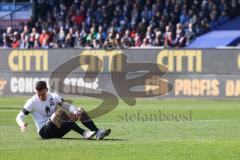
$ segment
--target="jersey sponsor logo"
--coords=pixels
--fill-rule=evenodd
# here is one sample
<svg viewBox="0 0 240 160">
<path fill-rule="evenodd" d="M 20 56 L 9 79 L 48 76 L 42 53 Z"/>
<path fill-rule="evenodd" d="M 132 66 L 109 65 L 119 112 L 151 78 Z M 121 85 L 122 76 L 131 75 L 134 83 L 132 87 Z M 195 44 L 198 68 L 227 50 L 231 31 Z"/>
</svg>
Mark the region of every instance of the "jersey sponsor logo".
<svg viewBox="0 0 240 160">
<path fill-rule="evenodd" d="M 50 107 L 48 106 L 46 106 L 45 109 L 47 116 L 50 116 Z"/>
<path fill-rule="evenodd" d="M 52 97 L 49 101 L 50 106 L 56 105 L 55 104 L 53 100 L 53 99 Z"/>
</svg>

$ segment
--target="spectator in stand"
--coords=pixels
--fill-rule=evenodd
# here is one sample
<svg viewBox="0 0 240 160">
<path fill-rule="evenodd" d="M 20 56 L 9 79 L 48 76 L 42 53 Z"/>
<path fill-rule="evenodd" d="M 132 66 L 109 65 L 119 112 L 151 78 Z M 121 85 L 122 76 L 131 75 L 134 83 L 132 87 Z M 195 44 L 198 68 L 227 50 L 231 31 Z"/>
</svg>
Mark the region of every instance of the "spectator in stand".
<svg viewBox="0 0 240 160">
<path fill-rule="evenodd" d="M 75 40 L 76 36 L 75 36 L 73 28 L 70 28 L 68 33 L 67 34 L 65 41 L 66 46 L 64 47 L 69 48 L 73 48 L 75 43 Z"/>
<path fill-rule="evenodd" d="M 153 41 L 152 46 L 163 46 L 164 44 L 163 36 L 161 32 L 162 31 L 156 31 L 156 36 L 154 40 Z"/>
<path fill-rule="evenodd" d="M 84 18 L 84 11 L 82 10 L 81 12 L 79 9 L 76 11 L 76 15 L 72 16 L 72 20 L 76 25 L 80 26 L 85 19 Z"/>
<path fill-rule="evenodd" d="M 174 39 L 173 35 L 173 31 L 172 33 L 170 26 L 166 26 L 165 32 L 164 35 L 164 45 L 166 48 L 170 48 L 174 46 L 174 42 L 173 37 Z"/>
<path fill-rule="evenodd" d="M 228 22 L 229 18 L 224 10 L 221 14 L 221 15 L 218 19 L 218 24 L 221 25 L 226 24 L 224 23 Z"/>
<path fill-rule="evenodd" d="M 185 46 L 186 44 L 186 39 L 184 31 L 182 26 L 181 23 L 178 23 L 176 29 L 176 36 L 174 41 L 174 45 L 176 48 L 180 48 Z"/>
<path fill-rule="evenodd" d="M 150 37 L 147 37 L 143 39 L 143 42 L 140 47 L 144 47 L 142 48 L 146 47 L 150 47 L 151 46 L 150 41 Z"/>
<path fill-rule="evenodd" d="M 183 10 L 182 15 L 181 13 L 179 22 L 184 25 L 188 22 L 189 16 L 188 15 L 188 11 L 187 10 Z"/>
<path fill-rule="evenodd" d="M 230 4 L 230 8 L 231 8 L 229 12 L 230 19 L 231 18 L 233 18 L 239 16 L 239 10 L 240 4 L 239 0 L 237 4 L 237 0 L 232 0 Z"/>
<path fill-rule="evenodd" d="M 18 40 L 20 48 L 66 48 L 81 47 L 102 48 L 107 42 L 120 43 L 128 41 L 131 45 L 137 47 L 149 45 L 153 46 L 180 47 L 190 43 L 198 36 L 215 29 L 219 26 L 240 15 L 240 0 L 193 0 L 189 1 L 185 0 L 145 0 L 147 1 L 137 0 L 132 1 L 124 0 L 63 0 L 59 1 L 55 0 L 34 0 L 33 19 L 30 20 L 28 24 L 24 25 L 23 29 L 15 30 L 8 28 L 5 33 L 1 35 L 0 39 L 4 47 L 12 48 L 12 43 Z M 20 35 L 20 39 L 14 39 L 13 32 L 16 32 Z M 181 32 L 178 33 L 178 25 L 181 24 Z"/>
<path fill-rule="evenodd" d="M 41 34 L 39 38 L 39 42 L 41 46 L 45 49 L 49 48 L 49 44 L 48 39 L 49 41 L 49 36 L 45 29 L 43 29 Z"/>
<path fill-rule="evenodd" d="M 174 47 L 174 42 L 173 37 L 174 39 L 173 34 L 173 32 L 169 32 L 166 36 L 164 40 L 164 45 L 166 48 L 170 48 Z"/>
<path fill-rule="evenodd" d="M 190 23 L 189 22 L 188 27 L 185 32 L 186 38 L 186 43 L 187 45 L 191 43 L 195 38 L 196 40 L 197 35 L 192 23 Z"/>
<path fill-rule="evenodd" d="M 29 42 L 29 48 L 39 48 L 38 42 L 39 44 L 38 40 L 39 42 L 39 34 L 37 32 L 35 26 L 34 28 L 33 26 L 32 31 L 30 35 Z"/>
<path fill-rule="evenodd" d="M 20 36 L 20 48 L 23 49 L 27 49 L 28 47 L 28 43 L 29 33 L 29 29 L 27 25 L 25 25 L 23 31 Z"/>
<path fill-rule="evenodd" d="M 18 33 L 15 31 L 13 35 L 13 40 L 11 46 L 11 47 L 15 49 L 18 48 L 19 48 L 20 45 L 19 40 Z"/>
<path fill-rule="evenodd" d="M 60 31 L 58 34 L 57 41 L 59 43 L 59 47 L 61 48 L 65 47 L 64 42 L 65 44 L 65 36 L 66 38 L 65 33 L 63 26 L 62 28 L 61 26 Z"/>
<path fill-rule="evenodd" d="M 122 38 L 122 42 L 129 42 L 131 45 L 133 43 L 133 39 L 132 39 L 130 30 L 126 30 L 124 36 Z"/>
<path fill-rule="evenodd" d="M 212 12 L 210 15 L 210 21 L 209 26 L 211 30 L 213 30 L 217 28 L 218 26 L 218 22 L 216 16 L 216 14 Z"/>
<path fill-rule="evenodd" d="M 135 42 L 135 47 L 140 47 L 142 43 L 142 39 L 140 35 L 139 35 L 137 32 L 134 40 Z"/>
<path fill-rule="evenodd" d="M 99 48 L 102 48 L 105 40 L 106 39 L 106 35 L 107 35 L 105 31 L 104 31 L 102 26 L 99 26 L 98 28 L 98 32 L 96 34 L 96 40 L 99 46 Z"/>
<path fill-rule="evenodd" d="M 13 41 L 13 32 L 11 27 L 8 27 L 6 32 L 3 37 L 3 38 L 5 41 L 5 43 L 6 47 L 10 47 L 10 49 Z"/>
</svg>

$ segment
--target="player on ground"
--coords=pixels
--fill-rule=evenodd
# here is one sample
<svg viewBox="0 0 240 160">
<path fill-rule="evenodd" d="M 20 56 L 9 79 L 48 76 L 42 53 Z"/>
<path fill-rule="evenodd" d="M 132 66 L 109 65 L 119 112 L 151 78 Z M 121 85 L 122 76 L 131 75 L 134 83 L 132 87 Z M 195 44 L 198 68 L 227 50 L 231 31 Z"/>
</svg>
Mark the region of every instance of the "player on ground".
<svg viewBox="0 0 240 160">
<path fill-rule="evenodd" d="M 27 123 L 24 122 L 24 118 L 30 113 L 31 113 L 39 134 L 43 139 L 56 138 L 61 138 L 70 131 L 72 130 L 82 135 L 84 139 L 90 139 L 96 135 L 96 139 L 102 139 L 110 134 L 111 129 L 98 129 L 94 123 L 83 109 L 84 108 L 77 108 L 72 105 L 68 104 L 62 97 L 55 93 L 48 93 L 47 83 L 43 81 L 36 82 L 36 93 L 33 97 L 28 100 L 23 108 L 17 116 L 16 120 L 22 132 L 26 132 Z M 86 131 L 79 127 L 74 121 L 80 120 L 84 126 L 85 126 L 91 131 Z M 71 116 L 66 116 L 68 115 L 63 111 L 67 109 Z M 57 109 L 57 106 L 61 106 L 61 107 Z"/>
</svg>

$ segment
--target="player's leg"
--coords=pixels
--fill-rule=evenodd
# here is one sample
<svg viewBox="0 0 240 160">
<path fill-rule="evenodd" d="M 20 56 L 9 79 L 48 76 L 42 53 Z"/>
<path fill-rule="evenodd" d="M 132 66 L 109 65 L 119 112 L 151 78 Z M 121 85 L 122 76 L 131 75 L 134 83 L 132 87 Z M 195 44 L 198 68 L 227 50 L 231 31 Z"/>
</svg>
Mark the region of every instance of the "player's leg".
<svg viewBox="0 0 240 160">
<path fill-rule="evenodd" d="M 65 135 L 72 130 L 78 133 L 83 136 L 84 139 L 90 139 L 97 133 L 93 131 L 86 131 L 79 127 L 75 122 L 69 121 L 70 120 L 66 113 L 61 109 L 58 109 L 51 117 L 52 124 L 53 122 L 57 128 L 59 128 L 54 131 L 55 138 L 61 138 Z"/>
<path fill-rule="evenodd" d="M 81 115 L 80 120 L 83 125 L 92 131 L 96 131 L 97 132 L 99 130 L 95 124 L 92 120 L 88 115 L 84 109 L 82 108 L 78 108 L 78 109 L 81 113 Z"/>
<path fill-rule="evenodd" d="M 54 124 L 56 124 L 54 125 L 58 128 L 61 128 L 62 123 L 61 118 L 61 117 L 64 112 L 62 109 L 59 109 L 55 112 L 54 112 L 50 118 L 51 122 Z"/>
<path fill-rule="evenodd" d="M 71 130 L 70 127 L 67 131 L 67 129 L 62 130 L 61 127 L 62 129 L 62 122 L 60 118 L 62 115 L 64 113 L 62 109 L 58 109 L 55 113 L 54 112 L 48 121 L 41 129 L 39 133 L 40 135 L 43 139 L 56 138 L 60 138 L 70 131 Z"/>
<path fill-rule="evenodd" d="M 68 121 L 70 122 L 62 122 L 62 125 L 60 129 L 59 130 L 59 138 L 61 138 L 65 135 L 70 131 L 72 130 L 78 133 L 83 136 L 84 139 L 90 139 L 97 134 L 96 133 L 95 131 L 86 131 L 81 128 L 74 122 Z"/>
<path fill-rule="evenodd" d="M 83 108 L 78 108 L 78 109 L 81 113 L 81 115 L 80 120 L 83 125 L 92 131 L 95 131 L 96 133 L 96 138 L 98 139 L 102 139 L 107 136 L 111 133 L 111 129 L 98 129 L 98 128 L 92 120 L 84 110 Z"/>
<path fill-rule="evenodd" d="M 58 109 L 51 117 L 49 121 L 43 126 L 39 133 L 40 135 L 43 139 L 56 138 L 61 138 L 65 135 L 72 130 L 78 133 L 83 136 L 84 139 L 89 139 L 93 137 L 96 133 L 97 132 L 91 131 L 86 131 L 79 127 L 75 122 L 67 121 L 67 116 L 63 110 L 62 109 Z M 61 118 L 62 117 L 64 117 L 66 121 L 64 123 Z"/>
<path fill-rule="evenodd" d="M 64 111 L 60 111 L 60 113 L 58 110 L 62 110 L 63 109 L 59 109 L 51 116 L 51 121 L 53 121 L 53 122 L 58 128 L 59 129 L 55 131 L 58 136 L 58 138 L 61 138 L 65 135 L 72 130 L 80 134 L 81 135 L 83 135 L 84 131 L 83 129 L 79 127 L 76 123 L 70 121 L 69 117 L 67 115 Z"/>
<path fill-rule="evenodd" d="M 61 138 L 65 135 L 72 130 L 78 133 L 84 137 L 84 139 L 89 139 L 93 137 L 96 133 L 95 131 L 86 131 L 82 129 L 74 122 L 68 121 L 70 122 L 63 122 L 61 119 L 61 117 L 65 117 L 66 118 L 67 116 L 63 110 L 62 109 L 58 109 L 50 118 L 48 122 L 42 127 L 39 133 L 42 138 L 44 139 L 57 138 Z"/>
</svg>

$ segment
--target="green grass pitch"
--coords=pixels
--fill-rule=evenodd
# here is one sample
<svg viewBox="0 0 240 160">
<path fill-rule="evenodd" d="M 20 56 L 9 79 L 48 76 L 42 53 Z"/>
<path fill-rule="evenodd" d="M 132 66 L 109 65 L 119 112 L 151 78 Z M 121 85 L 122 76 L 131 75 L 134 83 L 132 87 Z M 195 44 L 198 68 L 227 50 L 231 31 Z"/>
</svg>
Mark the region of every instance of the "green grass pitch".
<svg viewBox="0 0 240 160">
<path fill-rule="evenodd" d="M 26 133 L 21 133 L 15 121 L 15 117 L 24 103 L 27 97 L 16 97 L 14 98 L 0 98 L 0 160 L 40 160 L 44 159 L 69 160 L 91 160 L 96 159 L 101 160 L 112 159 L 121 160 L 125 159 L 132 160 L 147 159 L 152 160 L 156 159 L 165 160 L 240 160 L 240 101 L 189 100 L 171 100 L 143 99 L 137 100 L 137 106 L 130 107 L 121 101 L 116 110 L 94 120 L 100 128 L 112 128 L 112 134 L 103 141 L 91 140 L 82 140 L 78 134 L 71 132 L 62 139 L 41 140 L 38 135 L 34 124 L 30 115 L 26 120 L 28 123 L 28 129 Z M 178 120 L 169 119 L 169 120 L 149 118 L 151 114 L 160 113 L 170 115 L 188 115 L 190 119 Z M 88 110 L 100 103 L 98 101 L 89 99 L 74 99 L 74 104 L 84 106 Z"/>
</svg>

